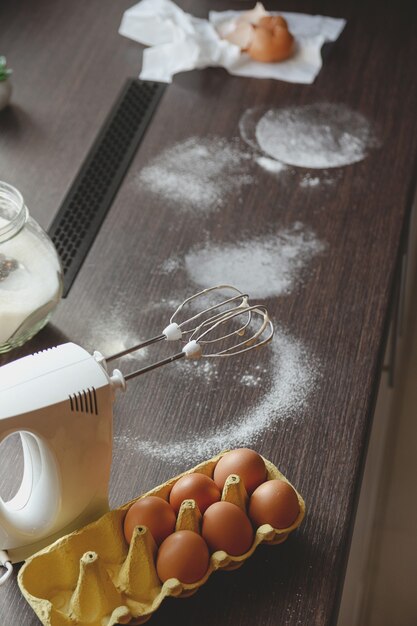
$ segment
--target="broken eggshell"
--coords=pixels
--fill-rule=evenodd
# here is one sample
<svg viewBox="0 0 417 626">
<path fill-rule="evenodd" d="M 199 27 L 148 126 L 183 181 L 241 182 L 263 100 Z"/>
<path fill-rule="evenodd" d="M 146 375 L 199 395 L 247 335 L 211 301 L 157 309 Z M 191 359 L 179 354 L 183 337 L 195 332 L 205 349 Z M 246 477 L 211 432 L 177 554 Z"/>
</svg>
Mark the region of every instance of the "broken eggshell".
<svg viewBox="0 0 417 626">
<path fill-rule="evenodd" d="M 240 21 L 249 23 L 254 25 L 258 25 L 259 20 L 265 16 L 269 16 L 271 14 L 267 11 L 266 11 L 262 3 L 258 2 L 253 9 L 243 13 L 239 18 Z"/>
<path fill-rule="evenodd" d="M 252 42 L 254 35 L 254 29 L 252 25 L 248 22 L 242 21 L 237 20 L 232 28 L 226 34 L 222 36 L 224 39 L 237 46 L 243 51 L 247 50 L 250 46 Z"/>
<path fill-rule="evenodd" d="M 256 61 L 263 62 L 277 62 L 285 60 L 291 56 L 293 52 L 294 39 L 291 33 L 285 28 L 281 26 L 276 26 L 272 29 L 268 29 L 263 27 L 256 27 L 254 36 L 248 50 L 249 55 Z"/>
<path fill-rule="evenodd" d="M 261 3 L 257 3 L 254 9 L 244 13 L 240 16 L 226 21 L 217 28 L 220 37 L 237 46 L 242 52 L 246 51 L 253 60 L 266 63 L 283 61 L 289 58 L 294 52 L 294 36 L 289 32 L 286 20 L 280 15 L 272 15 L 266 11 Z"/>
</svg>

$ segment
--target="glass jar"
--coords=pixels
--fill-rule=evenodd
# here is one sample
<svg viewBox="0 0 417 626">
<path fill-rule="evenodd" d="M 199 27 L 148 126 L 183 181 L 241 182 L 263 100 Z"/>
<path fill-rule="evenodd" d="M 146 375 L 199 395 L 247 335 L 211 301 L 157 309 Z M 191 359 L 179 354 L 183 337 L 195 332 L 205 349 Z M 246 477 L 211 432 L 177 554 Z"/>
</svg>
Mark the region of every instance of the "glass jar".
<svg viewBox="0 0 417 626">
<path fill-rule="evenodd" d="M 21 345 L 35 335 L 48 321 L 52 312 L 58 304 L 62 294 L 62 274 L 60 261 L 52 241 L 35 220 L 29 216 L 29 212 L 19 191 L 7 183 L 0 182 L 0 353 L 6 352 Z"/>
</svg>

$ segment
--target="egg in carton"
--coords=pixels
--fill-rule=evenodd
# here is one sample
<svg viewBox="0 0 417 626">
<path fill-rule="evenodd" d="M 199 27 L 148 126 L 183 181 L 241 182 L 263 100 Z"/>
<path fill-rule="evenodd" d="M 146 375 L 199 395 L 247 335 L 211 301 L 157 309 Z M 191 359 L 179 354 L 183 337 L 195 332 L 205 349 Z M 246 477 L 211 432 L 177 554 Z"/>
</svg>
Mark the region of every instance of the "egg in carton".
<svg viewBox="0 0 417 626">
<path fill-rule="evenodd" d="M 299 513 L 292 526 L 282 529 L 275 529 L 267 523 L 256 529 L 253 542 L 249 550 L 240 556 L 232 556 L 223 551 L 217 551 L 211 554 L 209 568 L 202 579 L 192 584 L 186 584 L 173 577 L 162 584 L 156 572 L 155 557 L 156 547 L 151 534 L 145 526 L 137 526 L 134 531 L 130 547 L 126 541 L 123 530 L 124 519 L 129 508 L 139 497 L 104 515 L 96 521 L 58 540 L 28 559 L 19 572 L 18 581 L 22 593 L 41 621 L 46 626 L 114 626 L 118 624 L 141 624 L 148 620 L 167 596 L 186 597 L 196 592 L 216 569 L 232 570 L 241 566 L 261 543 L 274 544 L 282 543 L 301 523 L 305 514 L 305 502 L 294 488 L 299 504 Z M 151 495 L 161 497 L 168 501 L 170 492 L 175 482 L 183 476 L 197 472 L 212 477 L 215 467 L 224 452 L 144 494 L 139 498 Z M 194 500 L 183 500 L 178 515 L 175 530 L 191 530 L 201 533 L 201 514 Z M 238 475 L 230 475 L 225 482 L 221 499 L 235 504 L 246 512 L 248 497 L 243 483 Z M 270 461 L 263 459 L 267 470 L 267 480 L 278 479 L 289 482 Z"/>
</svg>

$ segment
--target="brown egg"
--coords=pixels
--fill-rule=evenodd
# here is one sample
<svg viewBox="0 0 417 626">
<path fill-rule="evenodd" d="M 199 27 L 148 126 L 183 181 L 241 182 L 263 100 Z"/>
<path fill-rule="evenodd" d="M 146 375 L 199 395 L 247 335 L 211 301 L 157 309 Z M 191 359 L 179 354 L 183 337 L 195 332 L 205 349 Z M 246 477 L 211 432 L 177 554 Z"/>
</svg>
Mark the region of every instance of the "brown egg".
<svg viewBox="0 0 417 626">
<path fill-rule="evenodd" d="M 157 545 L 161 544 L 164 539 L 174 531 L 176 520 L 176 513 L 168 502 L 159 497 L 153 496 L 147 496 L 138 500 L 131 506 L 126 515 L 124 522 L 124 532 L 127 543 L 130 543 L 135 526 L 142 525 L 147 527 L 152 535 Z"/>
<path fill-rule="evenodd" d="M 233 556 L 238 556 L 243 554 L 249 550 L 253 541 L 253 529 L 250 521 L 246 514 L 237 506 L 224 500 L 213 504 L 207 509 L 203 517 L 202 526 L 202 535 L 209 547 L 211 552 L 222 550 Z"/>
<path fill-rule="evenodd" d="M 248 51 L 249 54 L 254 60 L 262 62 L 275 62 L 282 61 L 290 57 L 293 52 L 294 39 L 291 33 L 285 28 L 281 26 L 275 26 L 272 31 L 262 27 L 256 27 L 252 41 Z"/>
<path fill-rule="evenodd" d="M 203 474 L 197 473 L 192 473 L 182 477 L 176 482 L 172 488 L 169 499 L 170 503 L 174 510 L 178 513 L 182 502 L 186 499 L 194 499 L 202 515 L 208 507 L 215 502 L 220 500 L 221 496 L 220 490 L 214 481 L 209 477 Z"/>
<path fill-rule="evenodd" d="M 288 25 L 286 20 L 281 15 L 267 16 L 261 17 L 257 24 L 259 26 L 265 28 L 269 30 L 273 30 L 275 26 L 279 26 L 288 29 Z"/>
<path fill-rule="evenodd" d="M 256 528 L 267 523 L 277 529 L 287 528 L 292 525 L 298 516 L 300 509 L 297 495 L 293 487 L 286 482 L 278 479 L 274 479 L 263 483 L 253 492 L 249 502 L 249 516 Z"/>
<path fill-rule="evenodd" d="M 209 552 L 207 544 L 199 534 L 189 530 L 180 530 L 168 536 L 161 545 L 157 554 L 156 567 L 159 578 L 163 582 L 171 578 L 177 578 L 180 582 L 189 584 L 194 583 L 201 579 L 206 574 L 209 564 Z"/>
<path fill-rule="evenodd" d="M 242 480 L 245 486 L 247 493 L 251 494 L 260 484 L 266 480 L 266 469 L 265 464 L 261 456 L 253 450 L 246 448 L 239 448 L 228 452 L 219 460 L 214 470 L 213 478 L 219 489 L 223 489 L 224 484 L 228 476 L 232 474 L 237 474 Z"/>
</svg>

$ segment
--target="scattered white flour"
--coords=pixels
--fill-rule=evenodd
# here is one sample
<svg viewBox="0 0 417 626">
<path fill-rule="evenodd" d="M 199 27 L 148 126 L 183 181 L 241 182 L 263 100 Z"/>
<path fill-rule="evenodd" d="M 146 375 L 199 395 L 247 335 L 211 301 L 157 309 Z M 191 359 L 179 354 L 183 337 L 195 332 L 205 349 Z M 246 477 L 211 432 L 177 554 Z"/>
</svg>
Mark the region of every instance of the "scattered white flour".
<svg viewBox="0 0 417 626">
<path fill-rule="evenodd" d="M 144 337 L 139 337 L 135 328 L 130 328 L 133 324 L 128 321 L 122 314 L 120 309 L 112 311 L 102 311 L 103 315 L 94 319 L 94 325 L 85 329 L 86 333 L 84 344 L 89 351 L 98 350 L 103 356 L 108 357 L 134 346 L 144 341 Z M 123 357 L 124 361 L 140 361 L 148 357 L 150 350 L 146 347 L 138 351 L 132 353 Z M 117 360 L 109 364 L 109 368 L 118 366 Z"/>
<path fill-rule="evenodd" d="M 256 405 L 248 408 L 243 415 L 234 416 L 230 415 L 226 423 L 202 435 L 191 435 L 186 439 L 161 443 L 157 441 L 144 441 L 134 437 L 127 433 L 115 437 L 115 446 L 119 451 L 145 454 L 175 464 L 190 464 L 205 459 L 227 448 L 239 446 L 254 445 L 263 431 L 273 428 L 278 421 L 289 419 L 295 419 L 306 406 L 307 400 L 315 387 L 319 376 L 319 365 L 302 343 L 281 330 L 277 329 L 271 344 L 266 350 L 271 349 L 271 373 L 262 377 L 267 390 Z"/>
<path fill-rule="evenodd" d="M 250 175 L 251 155 L 240 148 L 238 142 L 216 137 L 212 138 L 194 137 L 175 144 L 164 151 L 140 172 L 139 182 L 153 192 L 161 196 L 164 200 L 175 203 L 179 208 L 198 211 L 216 210 L 225 204 L 230 194 L 235 193 L 244 185 L 250 184 L 254 178 Z"/>
<path fill-rule="evenodd" d="M 162 298 L 155 302 L 150 301 L 140 307 L 143 313 L 147 312 L 160 311 L 162 306 L 166 311 L 165 318 L 168 324 L 169 318 L 181 303 L 182 300 L 178 297 L 179 298 Z M 182 264 L 180 262 L 173 258 L 173 263 L 170 267 L 169 260 L 167 260 L 167 269 L 163 269 L 165 266 L 165 262 L 161 268 L 164 271 L 168 273 L 172 271 Z"/>
<path fill-rule="evenodd" d="M 308 168 L 330 168 L 344 166 L 362 160 L 366 155 L 369 148 L 377 145 L 376 138 L 369 122 L 363 115 L 350 109 L 345 104 L 318 103 L 316 104 L 268 110 L 257 122 L 255 134 L 258 145 L 265 154 L 287 164 Z"/>
<path fill-rule="evenodd" d="M 319 185 L 321 181 L 319 177 L 314 177 L 309 174 L 306 174 L 302 179 L 300 183 L 300 186 L 304 188 L 313 187 L 315 187 Z"/>
<path fill-rule="evenodd" d="M 177 363 L 177 368 L 188 381 L 190 376 L 199 379 L 204 379 L 206 383 L 210 384 L 221 380 L 222 377 L 217 366 L 218 361 L 215 359 L 203 359 L 199 361 L 182 360 Z M 258 365 L 255 372 L 241 372 L 237 375 L 233 375 L 232 380 L 240 384 L 245 387 L 258 387 L 262 382 L 268 372 L 267 368 L 260 369 Z M 251 369 L 253 370 L 253 364 Z"/>
<path fill-rule="evenodd" d="M 164 273 L 170 273 L 177 270 L 181 267 L 181 262 L 179 258 L 174 257 L 170 257 L 170 258 L 165 260 L 162 264 L 161 267 L 161 271 Z M 174 309 L 175 310 L 176 306 Z"/>
<path fill-rule="evenodd" d="M 250 387 L 257 387 L 262 381 L 262 376 L 260 375 L 256 376 L 252 374 L 243 374 L 240 380 L 240 383 L 245 386 Z"/>
<path fill-rule="evenodd" d="M 196 247 L 186 254 L 184 262 L 188 275 L 200 287 L 218 284 L 233 284 L 253 298 L 261 298 L 275 296 L 290 292 L 302 279 L 304 270 L 313 257 L 325 250 L 325 244 L 317 238 L 314 232 L 297 222 L 291 228 L 282 230 L 273 235 L 251 238 L 228 244 L 205 244 L 201 247 Z"/>
<path fill-rule="evenodd" d="M 216 361 L 212 359 L 203 359 L 199 361 L 187 360 L 183 359 L 177 363 L 177 368 L 184 380 L 188 380 L 192 376 L 199 379 L 203 378 L 208 383 L 212 383 L 215 381 L 219 380 L 219 374 Z"/>
<path fill-rule="evenodd" d="M 288 168 L 287 166 L 279 161 L 266 157 L 256 157 L 256 163 L 260 166 L 267 171 L 271 173 L 280 173 Z"/>
</svg>

